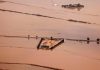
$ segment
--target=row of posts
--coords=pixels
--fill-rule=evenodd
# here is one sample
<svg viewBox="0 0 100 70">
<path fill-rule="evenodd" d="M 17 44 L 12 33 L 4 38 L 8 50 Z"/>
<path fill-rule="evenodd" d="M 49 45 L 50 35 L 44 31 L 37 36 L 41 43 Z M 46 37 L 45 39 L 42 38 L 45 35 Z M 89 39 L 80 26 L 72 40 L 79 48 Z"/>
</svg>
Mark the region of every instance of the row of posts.
<svg viewBox="0 0 100 70">
<path fill-rule="evenodd" d="M 28 41 L 31 37 L 30 34 L 29 36 L 28 34 Z M 34 37 L 37 39 L 38 39 L 38 36 Z"/>
<path fill-rule="evenodd" d="M 98 37 L 95 42 L 98 44 L 100 44 L 100 39 Z M 87 43 L 88 45 L 91 41 L 89 37 L 87 37 Z"/>
</svg>

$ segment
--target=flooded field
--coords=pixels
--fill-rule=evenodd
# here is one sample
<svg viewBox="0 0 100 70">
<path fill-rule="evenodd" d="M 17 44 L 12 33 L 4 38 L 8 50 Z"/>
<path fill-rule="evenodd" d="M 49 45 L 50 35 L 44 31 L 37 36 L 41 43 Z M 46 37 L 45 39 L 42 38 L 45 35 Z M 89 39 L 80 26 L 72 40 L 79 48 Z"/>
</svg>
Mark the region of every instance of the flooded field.
<svg viewBox="0 0 100 70">
<path fill-rule="evenodd" d="M 0 3 L 0 70 L 63 70 L 100 70 L 100 47 L 99 40 L 97 43 L 97 39 L 100 39 L 100 9 L 99 5 L 100 1 L 98 0 L 71 0 L 44 0 L 17 0 L 6 0 L 6 2 L 4 2 Z M 58 46 L 53 50 L 37 50 L 37 46 L 39 42 L 42 37 L 64 38 L 64 43 Z M 85 6 L 79 12 L 75 9 L 71 9 L 63 8 L 60 6 L 63 4 L 70 4 L 79 3 Z M 89 43 L 87 40 L 88 36 L 90 38 Z"/>
</svg>

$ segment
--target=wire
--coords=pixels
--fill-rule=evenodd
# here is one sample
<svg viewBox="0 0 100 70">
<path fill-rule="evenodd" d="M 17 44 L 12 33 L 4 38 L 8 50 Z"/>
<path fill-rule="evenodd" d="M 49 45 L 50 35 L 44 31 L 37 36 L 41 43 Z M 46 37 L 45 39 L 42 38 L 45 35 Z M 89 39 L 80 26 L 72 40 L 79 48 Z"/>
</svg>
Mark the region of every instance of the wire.
<svg viewBox="0 0 100 70">
<path fill-rule="evenodd" d="M 52 38 L 50 37 L 46 37 L 34 36 L 29 36 L 31 35 L 25 36 L 14 36 L 4 35 L 0 35 L 0 37 L 13 38 L 23 38 L 30 39 L 34 39 L 47 38 Z M 52 37 L 55 39 L 64 39 L 68 41 L 72 41 L 81 42 L 95 42 L 99 43 L 100 41 L 100 40 L 99 38 L 96 39 L 99 39 L 97 42 L 97 40 L 93 40 L 81 39 L 76 39 L 66 38 L 56 37 Z"/>
</svg>

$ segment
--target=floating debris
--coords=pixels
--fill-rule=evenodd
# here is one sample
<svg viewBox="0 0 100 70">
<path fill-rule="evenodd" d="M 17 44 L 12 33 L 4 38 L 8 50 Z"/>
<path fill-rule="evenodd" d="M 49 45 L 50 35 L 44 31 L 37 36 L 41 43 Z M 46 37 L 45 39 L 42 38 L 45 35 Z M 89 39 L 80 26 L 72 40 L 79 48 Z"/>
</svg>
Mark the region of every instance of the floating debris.
<svg viewBox="0 0 100 70">
<path fill-rule="evenodd" d="M 61 5 L 62 8 L 75 9 L 77 9 L 79 12 L 83 7 L 84 9 L 84 5 L 82 5 L 79 3 L 77 4 L 73 4 L 65 5 Z"/>
<path fill-rule="evenodd" d="M 43 49 L 48 50 L 52 50 L 61 44 L 64 43 L 64 39 L 62 38 L 56 38 L 50 37 L 52 38 L 41 38 L 41 39 L 37 47 L 37 49 Z"/>
</svg>

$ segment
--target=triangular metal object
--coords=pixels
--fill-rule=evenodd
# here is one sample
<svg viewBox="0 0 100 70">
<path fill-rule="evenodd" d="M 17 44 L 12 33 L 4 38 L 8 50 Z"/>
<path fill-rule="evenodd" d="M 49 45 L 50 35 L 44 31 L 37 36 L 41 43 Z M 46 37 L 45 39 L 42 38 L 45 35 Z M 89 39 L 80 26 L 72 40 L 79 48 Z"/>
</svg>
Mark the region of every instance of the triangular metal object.
<svg viewBox="0 0 100 70">
<path fill-rule="evenodd" d="M 37 47 L 37 49 L 43 49 L 48 50 L 52 50 L 63 43 L 64 43 L 64 39 L 62 38 L 54 38 L 50 37 L 52 38 L 41 38 L 41 39 Z"/>
</svg>

